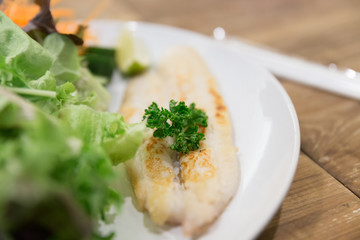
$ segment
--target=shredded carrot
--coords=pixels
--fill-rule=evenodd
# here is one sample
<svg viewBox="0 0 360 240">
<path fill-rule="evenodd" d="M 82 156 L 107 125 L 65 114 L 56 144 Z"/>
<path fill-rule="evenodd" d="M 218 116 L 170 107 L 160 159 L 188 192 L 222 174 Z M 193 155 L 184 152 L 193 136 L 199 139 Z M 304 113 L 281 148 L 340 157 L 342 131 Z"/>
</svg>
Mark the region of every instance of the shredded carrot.
<svg viewBox="0 0 360 240">
<path fill-rule="evenodd" d="M 57 30 L 62 33 L 69 34 L 75 33 L 77 30 L 79 24 L 75 21 L 71 20 L 64 21 L 63 19 L 63 21 L 59 21 L 56 25 Z"/>
<path fill-rule="evenodd" d="M 40 8 L 39 6 L 35 4 L 31 1 L 21 0 L 16 0 L 12 1 L 8 0 L 4 0 L 2 4 L 3 4 L 3 13 L 9 17 L 12 21 L 21 27 L 23 27 L 39 12 Z"/>
<path fill-rule="evenodd" d="M 4 0 L 0 5 L 0 9 L 6 15 L 16 24 L 21 27 L 23 27 L 40 11 L 40 7 L 31 0 Z M 63 0 L 52 0 L 51 3 L 52 10 L 52 14 L 54 18 L 59 20 L 56 26 L 57 30 L 62 33 L 71 34 L 76 33 L 79 25 L 75 20 L 75 14 L 72 9 L 62 8 L 52 8 Z M 110 0 L 105 0 L 103 1 L 99 1 L 99 3 L 93 10 L 85 19 L 81 24 L 86 26 L 91 20 L 95 18 L 107 8 L 110 4 Z M 98 39 L 88 31 L 85 31 L 84 40 L 89 40 L 96 43 Z"/>
<path fill-rule="evenodd" d="M 59 8 L 55 8 L 57 9 L 52 9 L 51 12 L 54 18 L 54 19 L 63 18 L 68 18 L 73 19 L 75 18 L 75 14 L 73 10 L 71 9 Z"/>
</svg>

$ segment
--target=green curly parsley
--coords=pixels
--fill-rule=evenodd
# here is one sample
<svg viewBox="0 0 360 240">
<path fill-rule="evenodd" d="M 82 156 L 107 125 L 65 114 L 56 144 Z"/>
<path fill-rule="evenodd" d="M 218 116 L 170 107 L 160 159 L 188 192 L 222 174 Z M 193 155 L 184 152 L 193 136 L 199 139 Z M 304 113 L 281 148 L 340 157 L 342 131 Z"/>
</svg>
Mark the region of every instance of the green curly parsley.
<svg viewBox="0 0 360 240">
<path fill-rule="evenodd" d="M 146 110 L 143 119 L 147 119 L 146 126 L 153 129 L 156 129 L 153 134 L 154 137 L 163 138 L 170 136 L 170 137 L 174 137 L 174 142 L 170 147 L 172 150 L 186 154 L 187 153 L 200 148 L 200 141 L 205 139 L 205 134 L 198 132 L 200 126 L 203 127 L 207 127 L 207 115 L 201 110 L 195 108 L 195 103 L 192 103 L 188 108 L 184 102 L 180 101 L 179 103 L 172 99 L 169 103 L 169 110 L 164 108 L 160 109 L 154 101 Z"/>
</svg>

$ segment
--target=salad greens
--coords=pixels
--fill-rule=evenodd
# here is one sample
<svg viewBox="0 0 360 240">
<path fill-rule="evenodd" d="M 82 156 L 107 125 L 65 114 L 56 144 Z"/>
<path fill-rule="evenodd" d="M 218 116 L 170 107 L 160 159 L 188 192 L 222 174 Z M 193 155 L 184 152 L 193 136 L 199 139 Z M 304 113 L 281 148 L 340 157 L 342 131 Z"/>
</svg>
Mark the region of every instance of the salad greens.
<svg viewBox="0 0 360 240">
<path fill-rule="evenodd" d="M 51 237 L 58 239 L 80 239 L 90 237 L 92 233 L 94 225 L 93 221 L 105 211 L 108 204 L 114 203 L 120 204 L 120 197 L 109 188 L 109 183 L 115 177 L 110 159 L 102 147 L 83 138 L 66 125 L 66 123 L 43 112 L 27 101 L 0 88 L 0 218 L 1 229 L 7 237 L 19 238 L 24 234 L 29 234 L 26 239 L 47 239 Z"/>
<path fill-rule="evenodd" d="M 57 33 L 52 33 L 46 37 L 44 41 L 43 46 L 53 57 L 53 62 L 52 66 L 50 70 L 54 76 L 57 80 L 60 85 L 67 82 L 74 82 L 78 81 L 81 77 L 80 68 L 80 63 L 78 55 L 78 50 L 76 46 L 72 43 L 70 39 Z"/>
<path fill-rule="evenodd" d="M 2 13 L 0 13 L 0 44 L 0 84 L 15 92 L 21 93 L 27 98 L 47 109 L 50 113 L 57 110 L 66 103 L 77 104 L 85 104 L 97 110 L 106 111 L 110 100 L 110 95 L 98 80 L 84 67 L 80 63 L 81 59 L 77 53 L 77 47 L 68 38 L 56 33 L 52 33 L 45 38 L 43 47 L 32 39 L 20 28 L 16 25 Z M 52 98 L 52 100 L 46 99 L 44 101 L 44 96 Z M 12 88 L 25 88 L 20 91 Z"/>
<path fill-rule="evenodd" d="M 0 223 L 0 239 L 103 239 L 97 235 L 96 220 L 103 216 L 109 204 L 121 205 L 121 197 L 109 188 L 109 183 L 117 177 L 112 166 L 132 158 L 143 139 L 144 124 L 127 124 L 121 115 L 104 112 L 109 106 L 110 95 L 94 75 L 84 66 L 74 43 L 67 38 L 55 32 L 47 35 L 44 40 L 39 43 L 33 39 L 0 11 Z"/>
<path fill-rule="evenodd" d="M 52 64 L 53 59 L 49 52 L 39 44 L 33 40 L 23 31 L 1 12 L 0 13 L 0 58 L 0 68 L 1 73 L 0 84 L 12 87 L 29 87 L 30 82 L 45 76 L 45 75 L 50 68 Z"/>
<path fill-rule="evenodd" d="M 88 142 L 103 146 L 103 147 L 110 157 L 114 165 L 132 158 L 135 154 L 138 147 L 142 141 L 142 134 L 145 129 L 145 124 L 129 124 L 125 123 L 124 119 L 121 115 L 107 112 L 98 112 L 85 105 L 70 105 L 61 109 L 59 113 L 62 119 L 69 123 L 72 128 Z"/>
</svg>

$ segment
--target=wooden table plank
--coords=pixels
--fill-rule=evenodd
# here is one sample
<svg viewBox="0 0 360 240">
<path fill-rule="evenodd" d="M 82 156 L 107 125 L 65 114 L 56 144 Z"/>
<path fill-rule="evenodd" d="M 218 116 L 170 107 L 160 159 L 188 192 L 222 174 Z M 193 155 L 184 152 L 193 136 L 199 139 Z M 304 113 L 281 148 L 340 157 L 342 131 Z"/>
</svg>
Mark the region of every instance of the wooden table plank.
<svg viewBox="0 0 360 240">
<path fill-rule="evenodd" d="M 288 194 L 280 208 L 280 209 L 263 232 L 258 238 L 258 240 L 273 239 L 349 239 L 359 239 L 360 235 L 360 199 L 347 189 L 339 182 L 306 156 L 303 152 L 299 159 L 298 169 Z"/>
<path fill-rule="evenodd" d="M 297 111 L 301 128 L 301 138 L 302 150 L 312 157 L 315 161 L 341 182 L 358 196 L 360 196 L 360 108 L 359 102 L 339 96 L 333 95 L 307 87 L 292 83 L 284 82 L 283 83 L 293 102 Z"/>
<path fill-rule="evenodd" d="M 360 23 L 360 1 L 326 2 L 329 4 L 321 4 L 321 0 L 314 3 L 309 10 L 305 4 L 301 4 L 300 10 L 290 7 L 283 11 L 280 17 L 269 18 L 265 17 L 252 23 L 255 28 L 267 20 L 266 27 L 255 31 L 248 30 L 245 34 L 247 38 L 266 45 L 291 55 L 297 55 L 313 61 L 326 64 L 335 63 L 342 67 L 346 66 L 360 71 L 360 33 L 359 29 Z M 360 190 L 360 105 L 358 101 L 352 100 L 288 82 L 283 82 L 285 87 L 293 101 L 299 117 L 302 140 L 302 148 L 308 154 L 332 175 L 360 197 Z M 279 22 L 285 19 L 284 23 Z"/>
</svg>

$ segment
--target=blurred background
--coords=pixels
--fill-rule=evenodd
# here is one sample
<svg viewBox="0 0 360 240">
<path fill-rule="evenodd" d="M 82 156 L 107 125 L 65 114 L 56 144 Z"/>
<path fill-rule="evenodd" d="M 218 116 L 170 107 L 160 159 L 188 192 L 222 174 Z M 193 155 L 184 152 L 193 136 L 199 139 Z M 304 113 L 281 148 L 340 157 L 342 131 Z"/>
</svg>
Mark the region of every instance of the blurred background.
<svg viewBox="0 0 360 240">
<path fill-rule="evenodd" d="M 90 13 L 95 11 L 96 18 L 145 21 L 170 25 L 210 35 L 215 27 L 223 27 L 229 35 L 235 36 L 267 46 L 285 53 L 297 55 L 313 61 L 325 64 L 335 63 L 341 67 L 349 67 L 360 72 L 360 1 L 356 0 L 221 0 L 199 0 L 193 1 L 171 0 L 107 0 L 103 1 L 93 0 L 62 0 L 55 4 L 54 8 L 72 7 L 76 9 L 75 14 L 76 18 L 83 19 L 88 17 Z"/>
</svg>

